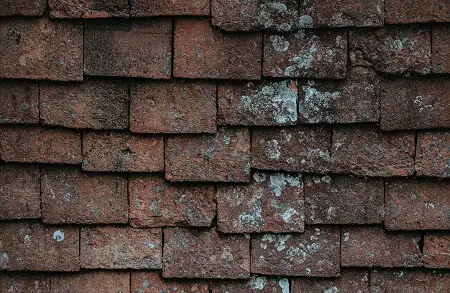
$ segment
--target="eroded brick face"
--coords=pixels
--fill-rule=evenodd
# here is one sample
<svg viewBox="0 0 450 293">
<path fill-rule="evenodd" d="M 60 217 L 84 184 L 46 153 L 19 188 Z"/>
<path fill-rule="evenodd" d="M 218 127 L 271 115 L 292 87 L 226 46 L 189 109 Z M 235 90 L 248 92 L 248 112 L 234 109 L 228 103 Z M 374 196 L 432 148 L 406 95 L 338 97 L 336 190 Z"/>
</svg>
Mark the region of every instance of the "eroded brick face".
<svg viewBox="0 0 450 293">
<path fill-rule="evenodd" d="M 13 123 L 18 123 L 37 124 L 39 121 L 39 92 L 37 83 L 27 82 L 21 82 L 7 81 L 5 82 L 0 82 L 0 103 L 3 107 L 0 107 L 0 124 Z"/>
<path fill-rule="evenodd" d="M 106 271 L 90 271 L 77 274 L 70 274 L 53 276 L 51 280 L 51 293 L 61 293 L 84 292 L 88 293 L 101 292 L 129 292 L 130 284 L 130 278 L 128 272 Z"/>
<path fill-rule="evenodd" d="M 130 0 L 131 10 L 131 16 L 135 17 L 158 16 L 186 15 L 198 16 L 203 15 L 210 15 L 210 1 L 208 0 L 177 1 L 164 1 L 142 0 Z"/>
<path fill-rule="evenodd" d="M 404 1 L 400 0 L 385 0 L 386 22 L 392 24 L 420 23 L 424 23 L 433 21 L 440 22 L 448 22 L 450 19 L 450 10 L 447 0 L 442 0 Z"/>
<path fill-rule="evenodd" d="M 450 132 L 420 132 L 418 136 L 415 168 L 418 176 L 427 176 L 442 177 L 446 178 L 450 177 Z"/>
<path fill-rule="evenodd" d="M 348 269 L 342 269 L 339 277 L 337 278 L 317 279 L 313 280 L 305 278 L 298 278 L 292 279 L 292 292 L 309 292 L 313 293 L 334 292 L 351 292 L 368 293 L 370 292 L 369 281 L 369 276 L 368 271 L 364 270 Z"/>
<path fill-rule="evenodd" d="M 101 0 L 49 0 L 50 14 L 51 17 L 60 18 L 96 18 L 119 17 L 127 17 L 129 14 L 129 6 L 127 0 L 107 0 L 109 1 Z"/>
<path fill-rule="evenodd" d="M 447 233 L 430 233 L 424 236 L 424 248 L 423 252 L 424 256 L 424 266 L 430 268 L 446 268 L 450 266 L 450 235 Z"/>
<path fill-rule="evenodd" d="M 445 272 L 431 271 L 416 271 L 394 270 L 376 270 L 372 272 L 370 279 L 372 292 L 395 292 L 404 293 L 435 292 L 444 292 L 450 285 L 450 274 Z"/>
<path fill-rule="evenodd" d="M 15 0 L 3 0 L 0 4 L 0 16 L 10 16 L 14 15 L 23 16 L 39 16 L 43 14 L 45 9 L 46 4 L 46 0 L 23 0 L 19 1 Z"/>
<path fill-rule="evenodd" d="M 443 25 L 439 25 L 441 26 L 435 25 L 437 26 L 433 26 L 432 39 L 432 69 L 433 73 L 450 73 L 450 27 Z M 450 9 L 448 13 L 450 19 Z"/>
<path fill-rule="evenodd" d="M 148 293 L 160 292 L 171 293 L 183 292 L 204 293 L 209 293 L 209 287 L 207 282 L 197 281 L 190 281 L 170 280 L 162 278 L 158 272 L 132 272 L 131 275 L 131 292 Z"/>
<path fill-rule="evenodd" d="M 288 278 L 273 278 L 262 276 L 257 276 L 255 275 L 247 281 L 232 282 L 218 282 L 213 286 L 212 293 L 235 293 L 244 292 L 255 293 L 259 292 L 264 293 L 283 293 L 290 292 L 290 284 Z"/>
<path fill-rule="evenodd" d="M 0 292 L 17 293 L 31 292 L 40 293 L 50 293 L 50 277 L 42 274 L 30 273 L 24 274 L 2 273 L 0 276 Z"/>
</svg>

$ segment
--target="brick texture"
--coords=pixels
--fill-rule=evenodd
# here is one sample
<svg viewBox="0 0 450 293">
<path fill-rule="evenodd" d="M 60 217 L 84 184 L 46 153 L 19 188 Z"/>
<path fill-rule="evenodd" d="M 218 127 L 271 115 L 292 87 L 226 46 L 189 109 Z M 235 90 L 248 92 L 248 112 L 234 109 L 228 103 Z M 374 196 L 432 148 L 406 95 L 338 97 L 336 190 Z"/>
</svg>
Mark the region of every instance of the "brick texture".
<svg viewBox="0 0 450 293">
<path fill-rule="evenodd" d="M 135 17 L 158 16 L 188 15 L 194 16 L 205 15 L 210 15 L 210 1 L 208 0 L 177 1 L 164 1 L 142 0 L 130 0 L 131 10 L 131 16 Z"/>
<path fill-rule="evenodd" d="M 450 132 L 421 132 L 418 134 L 415 169 L 418 176 L 428 176 L 443 177 L 447 178 L 450 177 Z"/>
<path fill-rule="evenodd" d="M 248 281 L 230 282 L 221 282 L 217 283 L 213 286 L 212 293 L 237 293 L 241 292 L 258 293 L 285 293 L 290 292 L 290 284 L 288 278 L 269 278 L 262 276 L 252 276 Z"/>
<path fill-rule="evenodd" d="M 9 16 L 13 15 L 28 16 L 39 16 L 43 14 L 45 9 L 46 0 L 23 0 L 19 1 L 15 0 L 3 0 L 0 4 L 0 16 Z"/>
<path fill-rule="evenodd" d="M 386 20 L 387 23 L 395 24 L 416 23 L 424 23 L 433 21 L 440 22 L 445 22 L 450 20 L 450 9 L 447 1 L 443 0 L 433 1 L 435 0 L 412 1 L 390 0 L 385 0 Z"/>
<path fill-rule="evenodd" d="M 182 292 L 205 293 L 209 293 L 209 285 L 205 282 L 198 281 L 171 280 L 162 278 L 159 273 L 155 272 L 132 272 L 131 275 L 131 291 L 134 292 L 145 293 L 164 292 L 171 293 Z"/>
<path fill-rule="evenodd" d="M 432 35 L 432 69 L 433 73 L 450 73 L 450 27 L 443 25 L 439 26 L 435 25 L 437 26 L 433 26 Z M 450 10 L 449 12 L 449 18 L 450 16 Z"/>
<path fill-rule="evenodd" d="M 37 124 L 39 121 L 39 93 L 37 83 L 26 82 L 2 81 L 0 84 L 0 103 L 3 107 L 0 107 L 0 124 L 8 123 L 31 124 Z"/>
<path fill-rule="evenodd" d="M 128 0 L 111 0 L 107 1 L 91 0 L 49 0 L 50 16 L 57 18 L 95 18 L 118 17 L 127 17 L 129 14 Z"/>
<path fill-rule="evenodd" d="M 50 293 L 50 277 L 42 274 L 33 273 L 23 274 L 12 274 L 3 273 L 0 277 L 0 292 L 17 293 L 33 292 L 36 293 Z"/>
<path fill-rule="evenodd" d="M 430 268 L 446 268 L 450 267 L 450 235 L 447 233 L 430 233 L 424 236 L 424 242 L 423 254 L 424 262 L 424 266 Z"/>
<path fill-rule="evenodd" d="M 429 271 L 412 271 L 394 270 L 396 271 L 388 270 L 382 270 L 373 272 L 370 279 L 372 292 L 390 292 L 409 293 L 432 292 L 444 292 L 450 285 L 450 274 L 445 272 Z"/>
<path fill-rule="evenodd" d="M 364 270 L 346 269 L 342 269 L 340 277 L 338 278 L 317 279 L 311 280 L 313 279 L 300 278 L 292 279 L 292 292 L 301 292 L 320 293 L 327 292 L 325 293 L 338 292 L 350 292 L 369 293 L 369 276 L 368 271 Z"/>
<path fill-rule="evenodd" d="M 51 280 L 51 293 L 63 293 L 82 292 L 86 293 L 105 292 L 120 292 L 124 293 L 129 292 L 130 284 L 130 278 L 128 272 L 113 272 L 115 271 L 108 272 L 93 271 L 89 272 L 84 272 L 77 274 L 70 274 L 53 276 Z"/>
</svg>

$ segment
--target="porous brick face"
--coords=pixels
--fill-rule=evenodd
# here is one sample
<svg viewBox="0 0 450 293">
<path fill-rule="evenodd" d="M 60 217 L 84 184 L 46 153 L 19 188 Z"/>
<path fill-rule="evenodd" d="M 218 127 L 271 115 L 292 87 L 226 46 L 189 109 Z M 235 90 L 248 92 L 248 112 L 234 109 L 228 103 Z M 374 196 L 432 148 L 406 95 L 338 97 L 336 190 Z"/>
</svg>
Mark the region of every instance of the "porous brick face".
<svg viewBox="0 0 450 293">
<path fill-rule="evenodd" d="M 230 282 L 219 282 L 215 283 L 212 289 L 212 293 L 237 293 L 241 292 L 258 293 L 286 293 L 290 292 L 290 284 L 288 278 L 268 278 L 264 276 L 252 276 L 248 281 Z"/>
<path fill-rule="evenodd" d="M 205 293 L 209 293 L 209 287 L 208 283 L 199 281 L 170 280 L 162 278 L 158 272 L 132 272 L 131 275 L 131 292 L 147 293 L 162 292 L 173 293 L 182 292 Z"/>
<path fill-rule="evenodd" d="M 372 292 L 390 292 L 409 293 L 432 292 L 445 292 L 450 286 L 450 274 L 445 272 L 429 271 L 416 271 L 394 270 L 376 270 L 372 272 L 370 279 Z"/>
<path fill-rule="evenodd" d="M 443 0 L 437 0 L 439 1 L 431 0 L 413 1 L 391 0 L 385 0 L 386 22 L 392 24 L 420 23 L 424 23 L 433 21 L 438 22 L 446 22 L 450 21 L 450 9 L 447 1 Z"/>
<path fill-rule="evenodd" d="M 424 262 L 424 266 L 430 268 L 446 268 L 450 267 L 450 235 L 447 233 L 430 233 L 424 236 L 424 242 L 423 254 Z"/>
<path fill-rule="evenodd" d="M 0 105 L 3 105 L 0 108 L 0 124 L 9 123 L 32 124 L 37 124 L 39 121 L 39 92 L 37 83 L 27 82 L 2 81 L 0 84 Z"/>
<path fill-rule="evenodd" d="M 96 18 L 119 17 L 127 17 L 129 14 L 129 9 L 128 0 L 110 0 L 106 1 L 98 0 L 49 0 L 50 16 L 57 18 Z"/>
<path fill-rule="evenodd" d="M 370 292 L 369 281 L 369 274 L 367 270 L 346 269 L 342 269 L 339 278 L 315 279 L 313 280 L 305 278 L 298 278 L 292 279 L 292 292 L 328 293 L 335 292 L 349 292 L 368 293 Z"/>
<path fill-rule="evenodd" d="M 42 274 L 30 273 L 24 274 L 2 273 L 0 276 L 0 292 L 17 293 L 33 292 L 36 293 L 50 293 L 50 277 Z"/>
<path fill-rule="evenodd" d="M 3 0 L 0 4 L 0 16 L 10 16 L 14 15 L 21 16 L 39 16 L 43 14 L 45 9 L 46 4 L 46 0 L 23 0 L 19 1 L 15 0 Z"/>
<path fill-rule="evenodd" d="M 415 168 L 418 176 L 427 176 L 444 177 L 446 178 L 450 177 L 450 132 L 419 132 L 417 142 L 416 161 Z"/>
<path fill-rule="evenodd" d="M 210 1 L 208 0 L 177 1 L 164 1 L 142 0 L 130 0 L 131 10 L 131 16 L 135 17 L 158 16 L 189 15 L 193 16 L 208 15 L 210 14 Z"/>
<path fill-rule="evenodd" d="M 51 293 L 63 293 L 82 292 L 86 293 L 105 292 L 120 292 L 124 293 L 129 292 L 130 284 L 130 277 L 128 272 L 117 272 L 113 271 L 109 272 L 105 271 L 92 271 L 90 272 L 83 272 L 79 274 L 69 274 L 52 276 L 51 281 Z"/>
<path fill-rule="evenodd" d="M 434 25 L 432 31 L 432 69 L 433 73 L 450 73 L 450 28 L 445 25 Z M 449 19 L 450 17 L 450 9 L 449 11 Z"/>
</svg>

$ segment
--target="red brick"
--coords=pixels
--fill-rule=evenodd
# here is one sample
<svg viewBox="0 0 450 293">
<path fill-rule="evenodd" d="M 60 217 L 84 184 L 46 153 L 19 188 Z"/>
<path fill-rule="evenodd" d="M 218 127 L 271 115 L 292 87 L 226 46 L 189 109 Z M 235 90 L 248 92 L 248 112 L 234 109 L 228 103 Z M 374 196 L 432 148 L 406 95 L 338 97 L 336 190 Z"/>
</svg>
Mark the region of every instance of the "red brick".
<svg viewBox="0 0 450 293">
<path fill-rule="evenodd" d="M 329 145 L 330 147 L 331 130 L 323 127 L 302 127 L 270 129 L 268 128 L 254 129 L 252 132 L 252 168 L 267 170 L 302 171 L 323 173 L 329 170 L 330 154 Z"/>
<path fill-rule="evenodd" d="M 61 80 L 83 80 L 82 62 L 83 58 L 83 28 L 81 24 L 77 22 L 54 22 L 50 21 L 46 18 L 38 19 L 6 19 L 0 21 L 0 55 L 3 57 L 0 60 L 0 78 L 15 78 Z"/>
<path fill-rule="evenodd" d="M 42 190 L 42 213 L 43 221 L 47 223 L 127 223 L 128 219 L 128 207 L 126 179 L 115 175 L 97 174 L 91 174 L 83 173 L 76 168 L 70 168 L 56 167 L 44 169 L 42 172 L 41 186 Z"/>
<path fill-rule="evenodd" d="M 40 16 L 43 14 L 46 7 L 46 0 L 3 0 L 0 4 L 0 16 L 20 15 L 25 16 Z"/>
<path fill-rule="evenodd" d="M 304 202 L 302 178 L 300 174 L 266 173 L 257 172 L 253 174 L 253 179 L 249 185 L 228 185 L 218 186 L 217 194 L 218 210 L 218 227 L 221 232 L 232 233 L 273 232 L 303 232 L 304 228 Z"/>
<path fill-rule="evenodd" d="M 346 269 L 342 269 L 340 277 L 336 278 L 320 279 L 308 279 L 304 278 L 300 279 L 292 279 L 292 292 L 324 293 L 351 292 L 365 293 L 369 293 L 369 275 L 368 271 L 364 270 Z"/>
<path fill-rule="evenodd" d="M 215 191 L 213 185 L 185 184 L 173 184 L 166 182 L 163 178 L 153 175 L 143 175 L 141 176 L 134 176 L 129 179 L 130 221 L 132 226 L 141 228 L 171 226 L 211 226 L 213 220 L 216 214 Z"/>
<path fill-rule="evenodd" d="M 333 132 L 333 139 L 331 151 L 332 164 L 334 172 L 370 176 L 407 176 L 414 174 L 414 152 L 415 148 L 414 133 L 410 132 L 396 132 L 388 133 L 379 131 L 377 127 L 367 126 L 351 126 L 336 128 Z"/>
<path fill-rule="evenodd" d="M 345 78 L 347 61 L 347 37 L 345 32 L 339 31 L 307 31 L 301 30 L 295 34 L 287 35 L 266 34 L 264 37 L 264 49 L 263 76 L 280 77 L 313 78 L 323 78 L 340 79 Z"/>
<path fill-rule="evenodd" d="M 131 13 L 132 17 L 162 16 L 187 15 L 210 15 L 210 1 L 208 0 L 177 1 L 164 1 L 142 0 L 130 0 L 131 9 Z"/>
<path fill-rule="evenodd" d="M 81 292 L 86 293 L 115 292 L 128 293 L 130 289 L 130 276 L 128 272 L 110 271 L 111 272 L 103 271 L 93 271 L 89 272 L 83 272 L 76 274 L 63 274 L 53 275 L 51 279 L 51 293 L 72 293 Z"/>
<path fill-rule="evenodd" d="M 433 3 L 434 4 L 430 4 L 433 6 L 433 13 L 434 21 L 437 22 L 450 22 L 450 6 L 448 0 L 438 0 L 433 2 L 433 0 L 427 0 L 429 1 Z"/>
<path fill-rule="evenodd" d="M 161 229 L 135 229 L 127 227 L 103 227 L 81 228 L 81 247 L 80 251 L 81 267 L 91 269 L 123 269 L 127 268 L 132 269 L 160 269 L 162 258 L 162 233 Z"/>
<path fill-rule="evenodd" d="M 247 0 L 243 1 L 237 0 L 213 0 L 211 4 L 212 24 L 228 31 L 249 31 L 266 29 L 280 31 L 290 31 L 298 28 L 298 1 L 294 0 L 282 0 L 278 1 L 258 0 Z"/>
<path fill-rule="evenodd" d="M 287 278 L 278 279 L 272 278 L 267 278 L 263 276 L 254 276 L 247 281 L 226 281 L 215 283 L 211 293 L 239 293 L 243 292 L 256 293 L 289 293 L 290 288 L 290 284 Z"/>
<path fill-rule="evenodd" d="M 319 80 L 309 80 L 302 83 L 299 98 L 299 121 L 306 124 L 317 123 L 345 123 L 368 122 L 378 122 L 379 118 L 379 100 L 378 96 L 379 84 L 379 78 L 372 69 L 363 67 L 352 67 L 347 74 L 347 78 L 341 81 Z"/>
<path fill-rule="evenodd" d="M 125 172 L 151 172 L 164 171 L 164 143 L 162 137 L 156 137 L 132 134 L 130 133 L 106 132 L 85 132 L 83 135 L 83 170 L 88 171 L 102 171 Z"/>
<path fill-rule="evenodd" d="M 450 285 L 450 276 L 447 272 L 427 271 L 410 271 L 374 270 L 371 274 L 371 289 L 373 293 L 382 292 L 411 293 L 436 292 L 446 292 Z"/>
<path fill-rule="evenodd" d="M 314 176 L 305 178 L 306 224 L 362 224 L 383 223 L 384 213 L 384 184 L 383 180 L 377 179 L 362 178 L 349 176 Z"/>
<path fill-rule="evenodd" d="M 450 21 L 450 6 L 447 0 L 426 0 L 414 1 L 392 0 L 386 0 L 385 4 L 386 18 L 386 22 L 394 24 L 415 23 L 421 23 L 434 21 L 437 22 L 446 22 Z"/>
<path fill-rule="evenodd" d="M 171 23 L 170 19 L 142 19 L 129 22 L 119 22 L 116 20 L 100 22 L 90 22 L 85 24 L 84 55 L 84 73 L 88 75 L 134 77 L 168 79 L 171 74 L 171 50 L 172 42 Z"/>
<path fill-rule="evenodd" d="M 0 224 L 0 238 L 2 242 L 0 249 L 0 270 L 14 271 L 19 270 L 44 271 L 74 271 L 79 270 L 80 266 L 79 259 L 79 229 L 65 226 L 55 226 L 47 227 L 39 223 L 29 222 L 8 222 Z"/>
<path fill-rule="evenodd" d="M 404 233 L 400 234 L 385 232 L 382 228 L 374 227 L 351 227 L 342 229 L 341 258 L 341 265 L 345 267 L 413 267 L 422 265 L 421 252 L 419 248 L 419 243 L 422 236 L 418 233 Z"/>
<path fill-rule="evenodd" d="M 1 184 L 0 189 L 0 220 L 9 219 L 41 218 L 41 210 L 40 206 L 41 202 L 40 187 L 40 179 L 39 168 L 35 166 L 0 165 L 0 180 Z"/>
<path fill-rule="evenodd" d="M 101 1 L 95 0 L 49 0 L 50 17 L 59 18 L 95 18 L 118 17 L 128 17 L 129 13 L 128 0 L 110 0 L 106 1 L 102 0 Z"/>
<path fill-rule="evenodd" d="M 140 83 L 134 84 L 131 88 L 131 130 L 134 132 L 147 133 L 212 133 L 216 132 L 216 87 L 214 83 L 206 82 L 186 82 L 173 81 L 171 82 L 158 82 Z"/>
<path fill-rule="evenodd" d="M 339 253 L 340 242 L 339 229 L 331 228 L 313 228 L 309 227 L 303 234 L 270 234 L 258 235 L 252 238 L 252 273 L 272 275 L 301 276 L 311 276 L 330 277 L 339 275 L 340 267 L 340 251 Z"/>
<path fill-rule="evenodd" d="M 81 136 L 79 132 L 57 129 L 51 129 L 35 126 L 23 127 L 8 127 L 0 128 L 0 155 L 2 159 L 6 161 L 27 162 L 50 163 L 54 163 L 77 164 L 81 163 Z"/>
<path fill-rule="evenodd" d="M 50 293 L 50 277 L 42 274 L 35 273 L 23 274 L 19 274 L 16 273 L 12 274 L 0 274 L 0 292 L 17 293 L 25 293 L 29 292 L 36 293 Z"/>
<path fill-rule="evenodd" d="M 209 287 L 207 283 L 203 282 L 197 282 L 182 280 L 171 280 L 162 278 L 157 272 L 131 272 L 131 291 L 138 293 L 154 293 L 158 292 L 171 293 L 183 292 L 202 293 L 209 293 Z"/>
<path fill-rule="evenodd" d="M 443 25 L 439 26 L 435 25 L 437 26 L 433 26 L 432 35 L 432 69 L 433 73 L 450 73 L 450 27 Z"/>
<path fill-rule="evenodd" d="M 415 169 L 418 176 L 432 176 L 450 178 L 450 132 L 420 132 L 418 134 Z"/>
<path fill-rule="evenodd" d="M 219 128 L 215 135 L 208 135 L 186 136 L 169 137 L 167 141 L 165 152 L 165 161 L 166 179 L 173 181 L 211 181 L 234 182 L 248 182 L 250 178 L 250 134 L 248 129 L 244 128 Z"/>
<path fill-rule="evenodd" d="M 442 268 L 446 269 L 450 268 L 450 234 L 436 233 L 430 233 L 425 235 L 424 240 L 424 246 L 423 250 L 424 258 L 424 266 L 430 268 Z"/>
<path fill-rule="evenodd" d="M 129 101 L 127 85 L 119 82 L 85 81 L 84 83 L 76 84 L 44 84 L 40 86 L 40 117 L 43 124 L 62 126 L 72 128 L 115 129 L 123 129 L 128 128 L 128 109 Z"/>
<path fill-rule="evenodd" d="M 349 35 L 350 59 L 353 65 L 370 66 L 377 71 L 388 74 L 397 74 L 410 73 L 427 74 L 431 72 L 431 34 L 428 26 L 416 27 L 404 27 L 389 26 L 377 29 L 353 30 Z"/>
<path fill-rule="evenodd" d="M 162 273 L 164 278 L 212 278 L 235 279 L 248 278 L 250 275 L 250 240 L 248 235 L 233 235 L 227 236 L 217 233 L 215 229 L 197 230 L 182 228 L 166 228 L 164 231 L 164 237 L 163 268 Z"/>
<path fill-rule="evenodd" d="M 284 80 L 282 81 L 252 83 L 243 83 L 229 82 L 218 85 L 218 122 L 222 125 L 248 125 L 252 126 L 257 125 L 265 126 L 278 125 L 289 125 L 296 124 L 297 120 L 297 101 L 298 97 L 297 82 L 290 80 Z"/>
<path fill-rule="evenodd" d="M 0 123 L 13 123 L 36 124 L 39 122 L 39 93 L 37 83 L 9 81 L 2 81 L 0 84 L 0 103 L 3 107 L 0 107 Z"/>
<path fill-rule="evenodd" d="M 210 24 L 208 19 L 176 19 L 175 24 L 174 49 L 174 73 L 175 77 L 196 78 L 239 79 L 260 79 L 261 73 L 262 43 L 262 38 L 261 34 L 227 34 L 213 28 Z"/>
<path fill-rule="evenodd" d="M 437 229 L 450 229 L 450 183 L 445 181 L 404 179 L 405 180 L 390 180 L 386 182 L 386 207 L 385 226 L 391 230 L 414 230 Z"/>
</svg>

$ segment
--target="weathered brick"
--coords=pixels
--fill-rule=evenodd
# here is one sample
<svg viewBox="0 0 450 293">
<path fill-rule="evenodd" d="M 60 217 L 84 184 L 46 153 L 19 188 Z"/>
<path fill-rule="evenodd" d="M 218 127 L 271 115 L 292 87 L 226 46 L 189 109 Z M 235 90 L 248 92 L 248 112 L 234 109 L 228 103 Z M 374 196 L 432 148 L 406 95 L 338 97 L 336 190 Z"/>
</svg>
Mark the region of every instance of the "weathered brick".
<svg viewBox="0 0 450 293">
<path fill-rule="evenodd" d="M 303 234 L 270 234 L 258 235 L 252 238 L 252 273 L 272 275 L 301 276 L 316 276 L 325 277 L 338 276 L 340 269 L 340 240 L 339 229 L 331 228 L 307 228 Z"/>
<path fill-rule="evenodd" d="M 129 133 L 115 132 L 85 132 L 83 135 L 83 170 L 88 171 L 102 171 L 125 172 L 151 172 L 164 171 L 164 142 L 162 137 L 139 135 Z"/>
<path fill-rule="evenodd" d="M 128 109 L 129 101 L 127 84 L 118 82 L 86 81 L 79 84 L 44 84 L 40 86 L 40 117 L 43 124 L 62 126 L 72 128 L 115 129 L 124 129 L 128 127 Z"/>
<path fill-rule="evenodd" d="M 331 152 L 331 158 L 334 172 L 370 176 L 406 176 L 414 174 L 414 149 L 415 151 L 414 133 L 410 132 L 397 133 L 399 132 L 388 133 L 379 131 L 377 127 L 371 126 L 366 127 L 362 126 L 337 127 L 333 132 L 333 138 Z"/>
<path fill-rule="evenodd" d="M 384 218 L 384 180 L 376 179 L 361 178 L 349 176 L 312 176 L 305 178 L 305 189 L 306 223 L 309 224 L 363 224 L 382 223 Z"/>
<path fill-rule="evenodd" d="M 114 175 L 82 173 L 78 168 L 71 168 L 55 167 L 53 168 L 47 168 L 42 171 L 41 187 L 42 189 L 42 213 L 43 221 L 47 223 L 127 223 L 128 219 L 128 210 L 127 187 L 126 179 Z"/>
<path fill-rule="evenodd" d="M 439 292 L 446 292 L 449 287 L 450 289 L 450 275 L 448 272 L 426 271 L 410 271 L 404 270 L 400 271 L 386 270 L 373 270 L 370 277 L 371 287 L 372 293 L 385 292 L 408 293 Z"/>
<path fill-rule="evenodd" d="M 209 293 L 209 285 L 205 282 L 198 282 L 183 280 L 175 280 L 165 279 L 161 277 L 159 273 L 155 272 L 131 272 L 131 291 L 138 293 L 153 293 L 158 292 L 163 293 L 182 293 L 186 292 L 199 293 Z"/>
<path fill-rule="evenodd" d="M 301 90 L 299 96 L 299 121 L 306 124 L 317 123 L 345 123 L 368 122 L 378 122 L 379 118 L 379 100 L 378 96 L 379 88 L 379 78 L 372 69 L 363 67 L 352 67 L 347 74 L 347 79 L 340 81 L 335 81 L 309 80 L 301 83 Z"/>
<path fill-rule="evenodd" d="M 216 132 L 216 88 L 215 84 L 210 82 L 174 81 L 170 82 L 160 82 L 138 83 L 131 86 L 131 130 L 134 132 L 147 133 L 212 133 Z"/>
<path fill-rule="evenodd" d="M 223 235 L 218 233 L 214 228 L 199 231 L 185 228 L 166 228 L 164 231 L 164 239 L 163 266 L 162 275 L 166 278 L 214 278 L 233 279 L 248 278 L 250 275 L 250 240 L 248 235 Z"/>
<path fill-rule="evenodd" d="M 424 258 L 424 266 L 430 268 L 441 268 L 446 269 L 450 268 L 450 234 L 446 233 L 429 233 L 425 235 L 424 240 L 423 256 Z"/>
<path fill-rule="evenodd" d="M 46 0 L 3 0 L 0 4 L 0 16 L 9 16 L 13 15 L 30 16 L 40 16 L 43 14 L 46 7 Z"/>
<path fill-rule="evenodd" d="M 131 16 L 134 17 L 161 16 L 188 15 L 210 15 L 210 1 L 208 0 L 177 1 L 165 1 L 143 0 L 130 0 L 131 10 Z"/>
<path fill-rule="evenodd" d="M 418 244 L 421 240 L 421 235 L 418 233 L 403 233 L 399 234 L 386 232 L 381 228 L 375 227 L 350 227 L 342 229 L 341 241 L 341 265 L 345 267 L 413 267 L 422 265 L 422 255 Z"/>
<path fill-rule="evenodd" d="M 99 269 L 123 269 L 127 268 L 134 269 L 160 269 L 162 258 L 162 233 L 161 229 L 136 229 L 128 227 L 110 227 L 94 227 L 81 229 L 80 257 L 81 261 L 81 267 L 90 269 L 94 268 Z"/>
<path fill-rule="evenodd" d="M 218 186 L 217 194 L 218 210 L 218 227 L 221 232 L 230 233 L 275 232 L 303 232 L 304 228 L 304 202 L 302 178 L 300 174 L 266 173 L 257 172 L 253 174 L 253 179 L 249 185 L 228 185 Z"/>
<path fill-rule="evenodd" d="M 15 78 L 61 80 L 83 80 L 82 61 L 83 63 L 83 28 L 81 24 L 77 22 L 53 22 L 45 18 L 37 19 L 6 19 L 0 21 L 0 54 L 2 57 L 0 60 L 0 78 Z"/>
<path fill-rule="evenodd" d="M 37 273 L 17 274 L 18 273 L 10 274 L 2 273 L 0 276 L 0 292 L 17 293 L 25 293 L 29 292 L 38 293 L 50 293 L 50 276 L 45 275 Z"/>
<path fill-rule="evenodd" d="M 418 134 L 415 169 L 418 176 L 432 176 L 450 178 L 450 132 L 419 132 Z"/>
<path fill-rule="evenodd" d="M 450 6 L 448 0 L 437 0 L 439 1 L 427 0 L 431 2 L 432 2 L 433 8 L 433 13 L 434 21 L 439 22 L 450 22 Z"/>
<path fill-rule="evenodd" d="M 228 34 L 215 29 L 210 24 L 208 19 L 176 19 L 175 24 L 174 49 L 174 73 L 175 77 L 196 78 L 239 79 L 260 79 L 261 75 L 262 43 L 262 38 L 261 34 Z"/>
<path fill-rule="evenodd" d="M 252 276 L 252 278 L 247 281 L 224 281 L 215 283 L 212 289 L 212 293 L 239 293 L 243 292 L 254 293 L 290 293 L 290 284 L 288 278 L 269 278 L 262 276 Z"/>
<path fill-rule="evenodd" d="M 263 76 L 280 77 L 313 78 L 323 78 L 340 79 L 345 78 L 347 61 L 347 37 L 345 32 L 321 30 L 307 31 L 301 30 L 294 34 L 286 35 L 266 34 L 264 37 L 264 49 L 263 72 Z"/>
<path fill-rule="evenodd" d="M 281 0 L 277 1 L 265 0 L 213 0 L 211 4 L 212 24 L 228 31 L 252 31 L 265 29 L 279 31 L 290 31 L 298 28 L 298 1 L 294 0 Z"/>
<path fill-rule="evenodd" d="M 252 126 L 259 125 L 263 126 L 280 125 L 289 125 L 296 124 L 297 120 L 297 101 L 298 97 L 297 82 L 290 80 L 253 83 L 243 83 L 229 82 L 218 85 L 218 123 L 224 125 L 248 125 Z"/>
<path fill-rule="evenodd" d="M 128 0 L 107 0 L 109 1 L 101 0 L 49 0 L 50 17 L 59 18 L 96 18 L 119 17 L 129 17 L 129 9 Z"/>
<path fill-rule="evenodd" d="M 128 272 L 112 271 L 90 271 L 73 274 L 63 274 L 53 275 L 51 279 L 51 293 L 70 293 L 75 292 L 92 293 L 109 292 L 128 293 L 130 289 L 130 275 Z"/>
<path fill-rule="evenodd" d="M 428 26 L 416 27 L 414 26 L 404 27 L 389 26 L 377 29 L 363 29 L 350 31 L 349 37 L 350 59 L 353 65 L 370 66 L 377 71 L 388 74 L 397 74 L 410 73 L 427 74 L 431 72 L 431 34 Z"/>
<path fill-rule="evenodd" d="M 165 162 L 166 178 L 171 181 L 211 181 L 234 182 L 248 182 L 250 178 L 250 134 L 248 129 L 244 128 L 219 128 L 215 135 L 180 136 L 168 138 L 165 150 Z"/>
<path fill-rule="evenodd" d="M 129 22 L 108 21 L 100 22 L 90 22 L 85 24 L 84 53 L 84 73 L 88 75 L 134 77 L 168 79 L 171 74 L 171 48 L 172 44 L 171 23 L 170 19 L 142 19 Z"/>
<path fill-rule="evenodd" d="M 216 213 L 215 192 L 213 185 L 185 184 L 172 184 L 165 181 L 162 177 L 154 175 L 138 175 L 130 178 L 129 183 L 130 221 L 132 226 L 141 228 L 171 226 L 211 226 Z"/>
<path fill-rule="evenodd" d="M 443 25 L 434 25 L 432 31 L 432 69 L 433 73 L 450 73 L 450 30 L 449 26 Z"/>
<path fill-rule="evenodd" d="M 2 81 L 0 84 L 0 106 L 0 123 L 13 123 L 36 124 L 39 122 L 39 93 L 37 83 L 10 81 Z"/>
<path fill-rule="evenodd" d="M 393 24 L 416 23 L 422 23 L 434 21 L 437 22 L 446 22 L 450 21 L 450 6 L 447 0 L 421 0 L 417 1 L 389 0 L 385 0 L 386 22 Z"/>
<path fill-rule="evenodd" d="M 41 218 L 41 210 L 40 206 L 41 202 L 40 187 L 40 179 L 39 168 L 35 166 L 0 165 L 0 220 L 11 219 Z"/>
<path fill-rule="evenodd" d="M 380 99 L 381 108 L 380 109 L 380 129 L 385 130 L 408 129 L 418 129 L 431 128 L 450 127 L 450 90 L 450 80 L 446 79 L 400 78 L 402 79 L 384 79 L 381 84 Z"/>
<path fill-rule="evenodd" d="M 390 180 L 386 182 L 386 205 L 385 226 L 391 230 L 414 230 L 437 229 L 450 229 L 450 186 L 449 182 L 444 181 L 426 180 L 400 179 L 398 180 Z"/>
<path fill-rule="evenodd" d="M 342 269 L 339 277 L 337 278 L 318 279 L 296 278 L 291 280 L 292 286 L 292 292 L 324 293 L 351 292 L 365 293 L 369 293 L 369 275 L 368 271 L 364 270 L 348 269 Z"/>
<path fill-rule="evenodd" d="M 79 270 L 80 266 L 79 259 L 79 229 L 65 226 L 43 226 L 42 224 L 33 222 L 7 222 L 0 224 L 0 237 L 1 241 L 0 252 L 0 270 L 14 271 L 19 270 L 44 271 L 74 271 Z"/>
<path fill-rule="evenodd" d="M 271 129 L 267 128 L 255 129 L 252 132 L 252 168 L 267 170 L 302 171 L 323 173 L 329 170 L 330 156 L 330 148 L 331 130 L 323 127 L 301 127 Z"/>
<path fill-rule="evenodd" d="M 6 161 L 28 162 L 49 163 L 54 163 L 77 164 L 81 163 L 81 136 L 79 132 L 59 129 L 51 129 L 35 126 L 19 127 L 8 127 L 0 128 L 0 157 Z"/>
</svg>

